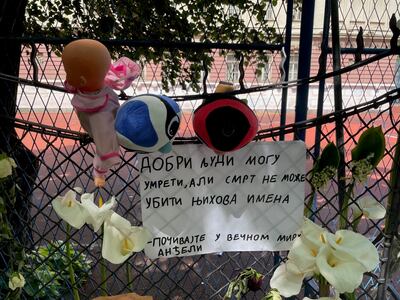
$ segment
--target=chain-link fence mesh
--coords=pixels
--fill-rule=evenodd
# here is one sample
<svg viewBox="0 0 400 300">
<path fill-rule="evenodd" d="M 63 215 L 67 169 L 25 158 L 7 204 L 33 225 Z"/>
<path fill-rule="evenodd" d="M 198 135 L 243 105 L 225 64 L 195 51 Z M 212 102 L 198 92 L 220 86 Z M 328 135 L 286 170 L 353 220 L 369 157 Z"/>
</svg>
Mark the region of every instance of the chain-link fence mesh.
<svg viewBox="0 0 400 300">
<path fill-rule="evenodd" d="M 95 147 L 85 137 L 70 103 L 71 95 L 58 91 L 19 83 L 16 108 L 19 121 L 16 131 L 27 151 L 22 154 L 10 149 L 10 154 L 20 166 L 30 164 L 38 170 L 18 170 L 18 174 L 23 174 L 25 203 L 14 217 L 22 224 L 13 234 L 24 243 L 27 260 L 24 272 L 29 293 L 23 292 L 24 299 L 73 299 L 72 288 L 68 272 L 68 252 L 72 253 L 76 274 L 75 279 L 81 298 L 90 299 L 105 292 L 112 295 L 130 291 L 150 295 L 157 299 L 222 299 L 228 284 L 243 268 L 252 267 L 266 275 L 262 290 L 267 290 L 270 277 L 285 253 L 258 252 L 224 253 L 176 258 L 150 260 L 142 253 L 138 253 L 119 266 L 114 266 L 101 259 L 102 236 L 86 226 L 79 230 L 72 230 L 55 214 L 50 201 L 75 187 L 82 187 L 87 192 L 95 191 L 96 198 L 109 199 L 113 194 L 119 199 L 116 211 L 136 225 L 141 224 L 138 163 L 134 152 L 121 152 L 122 164 L 108 177 L 106 187 L 100 191 L 95 189 L 91 176 L 91 164 Z M 385 205 L 390 191 L 389 180 L 398 133 L 399 108 L 394 100 L 396 93 L 391 93 L 391 100 L 379 106 L 370 104 L 367 110 L 349 111 L 339 115 L 343 122 L 346 166 L 350 160 L 350 154 L 361 132 L 372 126 L 382 126 L 386 140 L 386 151 L 383 159 L 366 183 L 357 187 L 354 200 L 365 195 L 372 196 Z M 340 2 L 342 48 L 354 48 L 359 27 L 363 25 L 366 48 L 388 48 L 391 35 L 388 24 L 392 13 L 398 13 L 396 1 L 365 0 Z M 343 108 L 364 103 L 377 97 L 396 87 L 395 76 L 399 65 L 396 56 L 391 56 L 342 75 Z M 65 77 L 60 57 L 55 54 L 51 43 L 26 43 L 21 48 L 19 77 L 61 87 Z M 283 125 L 281 121 L 282 89 L 271 90 L 240 95 L 255 111 L 259 120 L 260 130 Z M 240 74 L 238 57 L 223 49 L 209 49 L 214 61 L 205 80 L 210 93 L 220 80 L 238 82 Z M 162 89 L 159 65 L 144 61 L 144 72 L 126 92 L 129 96 L 147 93 L 175 95 L 195 94 L 190 90 L 175 85 L 167 92 Z M 336 181 L 316 196 L 313 219 L 332 230 L 336 227 L 339 213 L 338 202 L 338 185 Z M 257 68 L 253 63 L 245 68 L 244 86 L 249 87 L 280 82 L 281 52 L 268 52 L 268 63 Z M 308 152 L 307 168 L 310 169 L 315 158 L 315 146 L 322 147 L 335 140 L 335 123 L 330 120 L 321 123 L 314 121 L 306 130 L 306 141 Z M 192 122 L 193 111 L 202 101 L 179 101 L 183 114 L 178 137 L 194 137 Z M 363 219 L 360 224 L 361 233 L 375 241 L 381 251 L 384 221 Z M 360 299 L 375 299 L 380 267 L 364 276 L 363 285 L 356 291 Z M 283 36 L 287 30 L 279 19 L 286 14 L 286 4 L 282 3 L 268 11 L 268 20 Z M 289 79 L 297 79 L 298 35 L 294 34 L 292 41 L 291 61 L 288 71 Z M 332 79 L 326 79 L 323 112 L 333 112 L 334 103 Z M 311 75 L 317 74 L 321 37 L 318 31 L 314 36 Z M 286 124 L 294 122 L 295 88 L 289 88 L 286 117 Z M 399 290 L 396 277 L 390 279 L 388 299 L 396 299 Z M 342 66 L 354 64 L 354 54 L 342 54 Z M 316 117 L 317 102 L 310 101 L 309 118 Z M 299 28 L 299 13 L 296 9 L 293 14 L 293 29 Z M 317 99 L 318 85 L 310 85 L 310 98 Z M 310 281 L 307 288 L 311 295 L 318 290 L 314 282 Z M 264 295 L 260 292 L 248 294 L 247 299 L 259 299 Z M 279 132 L 271 132 L 270 137 L 263 140 L 277 140 Z M 327 70 L 332 70 L 332 60 L 328 54 Z M 234 8 L 227 8 L 226 14 L 237 14 Z M 315 145 L 315 135 L 321 134 L 321 140 Z M 0 286 L 7 285 L 7 278 L 2 277 Z M 286 134 L 285 140 L 296 138 L 291 134 Z M 315 10 L 323 11 L 320 6 Z"/>
</svg>

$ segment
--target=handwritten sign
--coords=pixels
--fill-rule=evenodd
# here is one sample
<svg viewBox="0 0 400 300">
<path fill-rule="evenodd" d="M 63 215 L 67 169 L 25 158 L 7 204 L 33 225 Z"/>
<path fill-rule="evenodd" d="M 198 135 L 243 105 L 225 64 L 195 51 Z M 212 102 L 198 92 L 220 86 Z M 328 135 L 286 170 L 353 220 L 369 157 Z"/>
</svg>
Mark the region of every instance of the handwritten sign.
<svg viewBox="0 0 400 300">
<path fill-rule="evenodd" d="M 143 224 L 153 233 L 153 240 L 145 247 L 145 253 L 149 258 L 184 256 L 226 251 L 268 251 L 289 250 L 303 221 L 305 174 L 305 158 L 306 152 L 304 143 L 300 141 L 291 142 L 259 142 L 251 143 L 238 151 L 221 155 L 215 153 L 203 145 L 183 145 L 174 147 L 173 152 L 166 154 L 155 153 L 139 155 L 140 167 L 140 187 Z"/>
</svg>

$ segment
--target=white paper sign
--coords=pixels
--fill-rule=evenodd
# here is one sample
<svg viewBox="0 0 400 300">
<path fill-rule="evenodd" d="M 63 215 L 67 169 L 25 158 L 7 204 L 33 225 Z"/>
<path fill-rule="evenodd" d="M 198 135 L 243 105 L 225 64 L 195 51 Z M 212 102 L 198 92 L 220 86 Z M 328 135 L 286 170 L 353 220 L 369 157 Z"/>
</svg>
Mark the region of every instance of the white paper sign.
<svg viewBox="0 0 400 300">
<path fill-rule="evenodd" d="M 153 233 L 154 239 L 145 247 L 145 253 L 149 258 L 184 256 L 226 251 L 268 251 L 289 250 L 303 221 L 306 149 L 304 143 L 300 141 L 291 142 L 254 142 L 235 152 L 219 155 L 203 145 L 186 145 L 174 146 L 173 152 L 166 154 L 155 153 L 139 155 L 140 167 L 140 188 L 143 225 Z"/>
</svg>

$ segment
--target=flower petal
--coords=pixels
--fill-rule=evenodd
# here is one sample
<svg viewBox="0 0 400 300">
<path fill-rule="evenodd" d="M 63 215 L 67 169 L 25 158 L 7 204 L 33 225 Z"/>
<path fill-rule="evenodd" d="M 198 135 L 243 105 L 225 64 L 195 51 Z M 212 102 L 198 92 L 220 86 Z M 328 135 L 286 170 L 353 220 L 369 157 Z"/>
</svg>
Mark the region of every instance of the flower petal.
<svg viewBox="0 0 400 300">
<path fill-rule="evenodd" d="M 80 187 L 75 187 L 73 188 L 75 192 L 81 194 L 83 191 L 84 190 Z"/>
<path fill-rule="evenodd" d="M 115 198 L 113 195 L 113 197 L 103 204 L 100 208 L 100 213 L 102 214 L 106 213 L 107 215 L 113 209 L 116 204 Z"/>
<path fill-rule="evenodd" d="M 279 266 L 275 271 L 270 281 L 270 287 L 278 290 L 280 294 L 285 297 L 289 297 L 297 294 L 300 292 L 302 284 L 304 278 L 304 274 L 300 272 L 295 272 L 296 268 L 294 264 L 291 264 L 288 260 L 288 262 Z"/>
<path fill-rule="evenodd" d="M 129 236 L 129 240 L 133 242 L 133 246 L 132 251 L 134 252 L 138 252 L 142 251 L 148 242 L 152 239 L 152 235 L 151 234 L 146 228 L 142 227 L 140 227 L 132 226 L 131 231 Z"/>
<path fill-rule="evenodd" d="M 112 226 L 116 227 L 125 235 L 129 235 L 131 228 L 132 227 L 130 222 L 125 218 L 116 213 L 113 213 L 110 218 L 109 221 L 109 222 Z"/>
<path fill-rule="evenodd" d="M 94 195 L 87 193 L 81 196 L 81 200 L 82 206 L 86 212 L 86 223 L 92 226 L 95 232 L 99 230 L 103 224 L 105 219 L 106 219 L 113 213 L 112 209 L 115 204 L 114 196 L 113 198 L 101 207 L 98 207 L 94 202 Z"/>
<path fill-rule="evenodd" d="M 332 252 L 338 259 L 350 261 L 354 260 L 361 264 L 364 268 L 364 272 L 373 270 L 377 266 L 379 262 L 379 257 L 378 252 L 375 246 L 366 238 L 360 234 L 347 230 L 339 230 L 333 235 L 324 235 L 326 239 L 328 244 L 332 247 Z"/>
<path fill-rule="evenodd" d="M 66 196 L 59 196 L 55 198 L 52 202 L 53 209 L 54 209 L 58 216 L 74 228 L 79 229 L 85 224 L 85 215 L 82 208 L 80 203 L 76 199 L 76 195 L 75 191 L 71 190 L 66 193 Z"/>
<path fill-rule="evenodd" d="M 315 260 L 320 248 L 315 246 L 310 243 L 304 243 L 303 239 L 297 238 L 294 242 L 290 251 L 288 255 L 289 260 L 297 266 L 299 270 L 303 273 L 310 272 L 314 272 L 316 267 Z"/>
<path fill-rule="evenodd" d="M 8 159 L 10 164 L 12 168 L 16 168 L 17 167 L 16 163 L 14 159 L 9 157 Z"/>
<path fill-rule="evenodd" d="M 151 238 L 151 235 L 148 230 L 142 227 L 131 226 L 130 222 L 126 219 L 115 213 L 113 213 L 110 218 L 105 220 L 104 225 L 104 232 L 102 252 L 102 256 L 113 264 L 118 264 L 122 263 L 131 256 L 135 252 L 140 252 Z"/>
<path fill-rule="evenodd" d="M 9 159 L 9 158 L 5 157 L 7 158 L 0 159 L 0 178 L 5 178 L 11 175 L 12 175 L 12 165 Z"/>
<path fill-rule="evenodd" d="M 121 233 L 133 244 L 132 252 L 137 252 L 142 251 L 147 243 L 151 240 L 152 236 L 150 232 L 146 228 L 142 227 L 135 226 L 131 226 L 131 223 L 126 219 L 115 213 L 111 215 L 110 221 L 114 227 L 118 228 Z"/>
<path fill-rule="evenodd" d="M 122 263 L 127 259 L 128 259 L 131 254 L 132 253 L 128 253 L 124 256 L 121 251 L 121 247 L 124 237 L 119 230 L 115 227 L 109 222 L 105 220 L 104 225 L 104 229 L 102 249 L 102 257 L 110 262 L 114 264 L 118 264 Z"/>
<path fill-rule="evenodd" d="M 304 223 L 301 230 L 301 237 L 300 237 L 305 244 L 310 248 L 313 248 L 318 249 L 322 246 L 324 245 L 323 240 L 321 240 L 321 235 L 327 231 L 321 227 L 310 220 L 306 218 L 305 217 Z"/>
<path fill-rule="evenodd" d="M 9 281 L 8 285 L 10 289 L 14 291 L 15 290 L 18 288 L 23 288 L 26 282 L 24 276 L 20 273 L 14 273 L 10 279 L 9 277 Z"/>
<path fill-rule="evenodd" d="M 332 252 L 331 248 L 328 246 L 321 248 L 316 260 L 316 263 L 320 274 L 340 293 L 348 292 L 352 292 L 361 284 L 363 276 L 364 268 L 361 264 L 356 261 L 343 261 L 337 258 Z"/>
<path fill-rule="evenodd" d="M 366 196 L 361 198 L 357 200 L 357 203 L 352 204 L 351 207 L 353 211 L 356 216 L 360 216 L 362 214 L 367 218 L 374 220 L 384 218 L 386 214 L 386 210 L 384 206 L 380 203 L 373 197 Z"/>
</svg>

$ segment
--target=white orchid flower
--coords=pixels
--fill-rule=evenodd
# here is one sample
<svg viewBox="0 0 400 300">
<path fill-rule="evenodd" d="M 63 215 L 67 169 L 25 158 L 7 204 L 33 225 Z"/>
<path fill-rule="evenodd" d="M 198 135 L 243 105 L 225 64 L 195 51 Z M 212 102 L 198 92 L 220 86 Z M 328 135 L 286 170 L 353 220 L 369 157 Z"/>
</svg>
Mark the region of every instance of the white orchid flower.
<svg viewBox="0 0 400 300">
<path fill-rule="evenodd" d="M 76 193 L 74 190 L 70 190 L 63 196 L 59 196 L 55 198 L 52 202 L 53 209 L 54 209 L 58 216 L 74 228 L 79 229 L 85 224 L 85 214 L 80 202 L 76 200 Z"/>
<path fill-rule="evenodd" d="M 96 233 L 100 229 L 105 220 L 110 217 L 113 212 L 112 208 L 115 206 L 115 197 L 113 197 L 103 205 L 104 204 L 99 202 L 100 206 L 97 206 L 94 202 L 94 193 L 86 193 L 81 196 L 81 206 L 83 207 L 85 214 L 85 222 L 93 227 L 93 229 Z"/>
<path fill-rule="evenodd" d="M 332 254 L 340 260 L 351 261 L 355 261 L 362 265 L 363 269 L 363 272 L 371 271 L 378 265 L 379 261 L 379 255 L 377 250 L 375 246 L 366 238 L 360 234 L 347 230 L 338 230 L 335 234 L 325 233 L 324 236 L 327 242 L 332 249 Z"/>
<path fill-rule="evenodd" d="M 142 227 L 131 226 L 130 222 L 116 213 L 113 213 L 104 223 L 104 230 L 102 250 L 102 257 L 114 264 L 118 264 L 122 263 L 127 259 L 135 252 L 142 251 L 147 243 L 152 239 L 151 235 L 148 230 Z"/>
<path fill-rule="evenodd" d="M 277 289 L 281 295 L 285 297 L 289 297 L 297 294 L 300 292 L 303 281 L 305 277 L 312 275 L 312 273 L 305 273 L 301 272 L 297 266 L 289 260 L 285 263 L 280 265 L 275 271 L 270 281 L 271 288 Z"/>
<path fill-rule="evenodd" d="M 354 291 L 362 282 L 363 274 L 365 270 L 363 266 L 359 262 L 352 260 L 343 260 L 334 255 L 332 250 L 330 246 L 326 246 L 321 248 L 319 253 L 316 259 L 316 263 L 318 268 L 319 273 L 335 288 L 337 292 L 342 293 L 348 292 L 350 293 Z"/>
<path fill-rule="evenodd" d="M 380 219 L 384 218 L 386 214 L 386 210 L 384 206 L 375 199 L 374 197 L 367 196 L 361 198 L 357 200 L 357 202 L 352 204 L 350 207 L 352 208 L 354 216 L 354 219 L 356 219 L 363 215 L 367 218 L 373 220 Z"/>
</svg>

